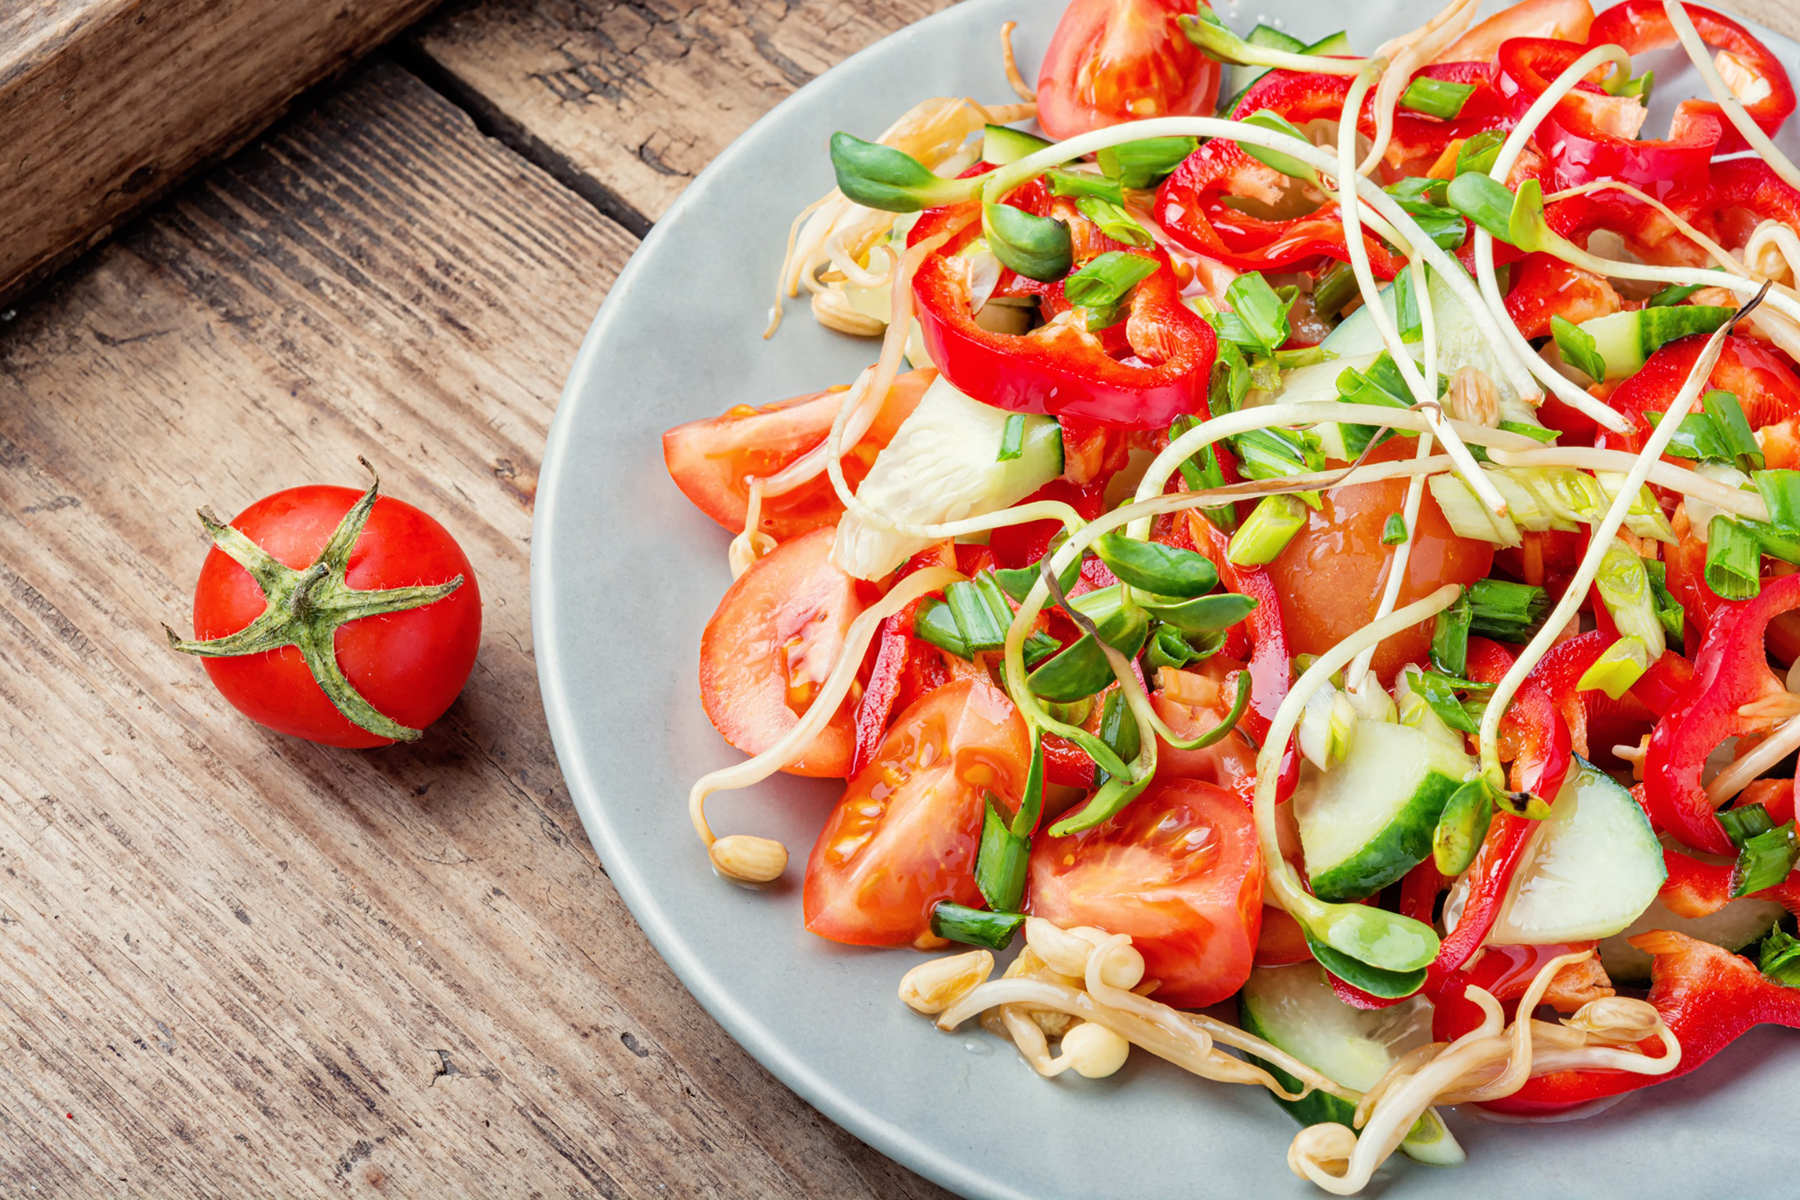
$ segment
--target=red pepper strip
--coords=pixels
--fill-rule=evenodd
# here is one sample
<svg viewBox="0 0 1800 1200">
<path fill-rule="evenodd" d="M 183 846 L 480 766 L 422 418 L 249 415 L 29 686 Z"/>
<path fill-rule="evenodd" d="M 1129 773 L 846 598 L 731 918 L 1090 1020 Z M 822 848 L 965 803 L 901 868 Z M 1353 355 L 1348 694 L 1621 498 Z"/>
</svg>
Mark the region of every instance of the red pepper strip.
<svg viewBox="0 0 1800 1200">
<path fill-rule="evenodd" d="M 1759 158 L 1716 162 L 1709 174 L 1705 197 L 1710 216 L 1726 246 L 1741 246 L 1755 225 L 1765 220 L 1774 220 L 1793 228 L 1800 228 L 1800 192 L 1780 178 L 1768 164 Z"/>
<path fill-rule="evenodd" d="M 1725 51 L 1751 78 L 1742 89 L 1729 79 L 1734 91 L 1757 97 L 1744 104 L 1746 112 L 1763 131 L 1772 135 L 1796 106 L 1795 90 L 1784 67 L 1770 49 L 1738 23 L 1715 11 L 1685 3 L 1683 8 L 1703 41 L 1712 49 Z M 1678 40 L 1661 0 L 1626 0 L 1600 14 L 1590 28 L 1587 48 L 1616 43 L 1633 56 L 1677 44 Z M 1723 125 L 1716 153 L 1727 154 L 1749 148 L 1736 128 L 1724 120 L 1717 103 L 1692 99 L 1683 101 L 1677 110 L 1676 123 L 1682 122 L 1684 113 L 1709 116 Z"/>
<path fill-rule="evenodd" d="M 1729 335 L 1709 381 L 1710 386 L 1732 392 L 1741 402 L 1750 428 L 1755 429 L 1800 417 L 1800 379 L 1778 351 L 1762 340 L 1740 335 Z M 1598 445 L 1639 453 L 1652 428 L 1646 413 L 1666 411 L 1687 378 L 1709 339 L 1698 333 L 1669 343 L 1656 350 L 1641 369 L 1620 385 L 1610 398 L 1610 405 L 1633 425 L 1630 433 L 1601 432 Z"/>
<path fill-rule="evenodd" d="M 1512 285 L 1505 298 L 1506 311 L 1525 338 L 1534 339 L 1551 336 L 1551 317 L 1559 316 L 1576 324 L 1620 311 L 1623 305 L 1619 294 L 1608 282 L 1593 273 L 1568 265 L 1551 254 L 1539 252 L 1526 255 L 1512 267 Z"/>
<path fill-rule="evenodd" d="M 1654 824 L 1694 849 L 1729 856 L 1735 851 L 1700 780 L 1704 763 L 1713 750 L 1728 738 L 1766 730 L 1771 722 L 1739 716 L 1741 706 L 1786 690 L 1768 667 L 1765 634 L 1771 617 L 1800 607 L 1800 575 L 1789 575 L 1765 584 L 1759 595 L 1746 601 L 1721 602 L 1694 661 L 1695 677 L 1685 700 L 1665 712 L 1652 731 L 1644 766 L 1646 807 Z"/>
<path fill-rule="evenodd" d="M 946 379 L 974 399 L 1008 410 L 1083 418 L 1112 428 L 1165 429 L 1177 416 L 1204 411 L 1217 340 L 1213 328 L 1183 301 L 1171 267 L 1160 251 L 1124 250 L 1156 261 L 1158 269 L 1134 288 L 1123 327 L 1132 355 L 1125 361 L 1108 355 L 1100 339 L 1069 321 L 1053 322 L 1023 335 L 998 334 L 975 323 L 967 275 L 953 259 L 954 249 L 980 231 L 972 220 L 962 234 L 925 258 L 912 277 L 925 348 Z M 977 207 L 973 203 L 926 211 L 909 240 L 914 244 L 970 217 Z"/>
<path fill-rule="evenodd" d="M 1228 539 L 1202 519 L 1190 522 L 1190 531 L 1197 525 L 1207 531 L 1208 545 L 1197 549 L 1213 562 L 1226 589 L 1256 599 L 1257 605 L 1243 621 L 1252 647 L 1247 667 L 1252 678 L 1251 700 L 1241 724 L 1260 746 L 1266 740 L 1277 709 L 1286 698 L 1292 682 L 1292 668 L 1275 587 L 1267 572 L 1260 568 L 1245 568 L 1232 563 L 1228 556 Z M 1297 782 L 1298 758 L 1291 736 L 1283 756 L 1277 792 L 1278 801 L 1287 799 Z"/>
<path fill-rule="evenodd" d="M 1046 735 L 1043 742 L 1046 762 L 1046 782 L 1090 790 L 1095 786 L 1096 768 L 1092 759 L 1074 743 L 1056 735 Z"/>
<path fill-rule="evenodd" d="M 1670 848 L 1665 848 L 1664 855 L 1668 876 L 1659 895 L 1663 903 L 1673 912 L 1682 917 L 1693 918 L 1708 915 L 1719 910 L 1732 900 L 1734 864 L 1704 862 Z M 1793 913 L 1800 913 L 1800 871 L 1795 871 L 1781 883 L 1753 894 L 1755 898 L 1777 902 Z M 1791 819 L 1791 812 L 1784 818 L 1772 812 L 1771 819 Z"/>
<path fill-rule="evenodd" d="M 1063 529 L 1061 522 L 1051 519 L 998 528 L 990 534 L 989 547 L 997 564 L 1002 568 L 1019 569 L 1036 565 L 1049 550 L 1051 542 Z M 1041 500 L 1059 500 L 1067 503 L 1085 520 L 1094 520 L 1104 509 L 1103 487 L 1094 485 L 1078 486 L 1062 478 L 1050 482 L 1020 503 L 1027 504 Z"/>
<path fill-rule="evenodd" d="M 1336 203 L 1327 203 L 1307 215 L 1285 220 L 1261 219 L 1227 204 L 1227 196 L 1274 202 L 1292 190 L 1292 183 L 1226 139 L 1216 139 L 1199 148 L 1159 189 L 1154 213 L 1173 238 L 1192 251 L 1248 271 L 1313 265 L 1320 257 L 1348 261 L 1345 233 Z M 1403 112 L 1396 116 L 1387 162 L 1393 177 L 1425 173 L 1450 142 L 1483 130 L 1510 128 L 1512 121 L 1491 81 L 1491 67 L 1482 63 L 1454 63 L 1427 67 L 1420 76 L 1477 85 L 1453 122 Z M 1236 111 L 1239 117 L 1267 109 L 1301 127 L 1313 120 L 1338 120 L 1351 82 L 1345 77 L 1278 70 L 1267 72 L 1253 85 Z M 1405 262 L 1372 234 L 1364 234 L 1373 272 L 1390 280 Z M 1359 127 L 1373 133 L 1373 98 L 1359 118 Z"/>
<path fill-rule="evenodd" d="M 1726 126 L 1718 111 L 1685 106 L 1677 112 L 1668 141 L 1638 140 L 1634 137 L 1643 109 L 1636 97 L 1611 97 L 1592 84 L 1584 82 L 1561 98 L 1536 130 L 1535 139 L 1548 153 L 1553 164 L 1552 177 L 1558 190 L 1598 179 L 1619 179 L 1659 197 L 1679 185 L 1679 181 L 1703 179 Z M 1510 99 L 1515 120 L 1588 48 L 1577 43 L 1538 38 L 1514 38 L 1502 44 L 1499 54 L 1499 91 Z"/>
<path fill-rule="evenodd" d="M 1800 1028 L 1800 989 L 1782 986 L 1765 977 L 1748 959 L 1678 933 L 1658 930 L 1629 939 L 1635 946 L 1653 955 L 1652 986 L 1647 996 L 1683 1049 L 1680 1064 L 1667 1075 L 1646 1075 L 1604 1070 L 1560 1072 L 1532 1078 L 1513 1096 L 1486 1104 L 1489 1109 L 1524 1115 L 1551 1113 L 1674 1078 L 1698 1068 L 1743 1033 L 1761 1023 Z"/>
<path fill-rule="evenodd" d="M 936 651 L 911 633 L 921 602 L 916 602 L 884 620 L 880 630 L 872 666 L 854 717 L 855 740 L 850 775 L 858 774 L 869 763 L 884 738 L 892 715 L 930 689 L 949 680 Z M 950 565 L 952 557 L 960 567 L 963 547 L 941 543 L 915 555 L 900 568 L 897 580 L 924 567 Z M 985 552 L 987 547 L 972 547 Z"/>
</svg>

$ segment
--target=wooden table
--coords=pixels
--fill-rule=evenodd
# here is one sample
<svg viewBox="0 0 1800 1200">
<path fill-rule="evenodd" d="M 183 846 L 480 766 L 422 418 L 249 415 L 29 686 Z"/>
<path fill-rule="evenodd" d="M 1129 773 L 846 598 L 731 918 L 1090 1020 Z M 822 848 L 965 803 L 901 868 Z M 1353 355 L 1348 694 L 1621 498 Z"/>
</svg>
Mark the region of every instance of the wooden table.
<svg viewBox="0 0 1800 1200">
<path fill-rule="evenodd" d="M 814 73 L 946 0 L 536 0 L 484 0 L 437 13 L 0 317 L 0 1020 L 0 1194 L 11 1196 L 495 1195 L 913 1197 L 944 1194 L 837 1129 L 766 1074 L 706 1017 L 645 943 L 583 836 L 557 771 L 539 707 L 529 632 L 526 564 L 537 463 L 564 370 L 615 273 L 684 184 L 740 130 Z M 360 486 L 359 453 L 377 462 L 389 492 L 438 514 L 470 552 L 488 603 L 482 653 L 468 691 L 421 744 L 369 753 L 331 751 L 264 732 L 226 706 L 194 662 L 165 649 L 160 623 L 182 626 L 205 544 L 192 510 L 204 502 L 231 513 L 272 489 L 320 480 Z M 1788 0 L 1739 0 L 1766 23 L 1800 35 Z"/>
</svg>

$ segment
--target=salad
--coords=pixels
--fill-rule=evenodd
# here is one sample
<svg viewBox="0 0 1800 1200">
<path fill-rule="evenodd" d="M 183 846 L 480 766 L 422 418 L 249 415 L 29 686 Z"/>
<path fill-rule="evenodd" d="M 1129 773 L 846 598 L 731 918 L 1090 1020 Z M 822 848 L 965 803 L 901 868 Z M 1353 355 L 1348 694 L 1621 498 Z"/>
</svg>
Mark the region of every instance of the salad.
<svg viewBox="0 0 1800 1200">
<path fill-rule="evenodd" d="M 1302 1124 L 1287 1153 L 1293 1172 L 1338 1195 L 1359 1192 L 1395 1151 L 1436 1166 L 1464 1160 L 1440 1107 L 1566 1118 L 1693 1070 L 1755 1024 L 1800 1025 L 1795 759 L 1800 727 L 1800 171 L 1770 139 L 1796 107 L 1788 69 L 1729 16 L 1674 0 L 1527 0 L 1479 23 L 1469 0 L 1363 54 L 1342 33 L 1232 27 L 1171 0 L 1073 0 L 1031 90 L 1000 36 L 1017 103 L 926 98 L 873 140 L 840 131 L 829 147 L 838 186 L 798 214 L 778 289 L 842 334 L 881 340 L 859 378 L 669 430 L 664 458 L 681 491 L 729 532 L 733 582 L 700 639 L 706 714 L 745 760 L 695 782 L 689 812 L 720 876 L 757 885 L 788 871 L 788 848 L 752 833 L 714 835 L 707 800 L 782 772 L 845 781 L 803 868 L 806 928 L 838 943 L 923 950 L 899 997 L 947 1031 L 979 1021 L 1044 1074 L 1112 1075 L 1136 1046 L 1208 1080 L 1263 1087 Z M 1653 52 L 1680 50 L 1705 84 L 1660 137 L 1646 130 Z"/>
</svg>

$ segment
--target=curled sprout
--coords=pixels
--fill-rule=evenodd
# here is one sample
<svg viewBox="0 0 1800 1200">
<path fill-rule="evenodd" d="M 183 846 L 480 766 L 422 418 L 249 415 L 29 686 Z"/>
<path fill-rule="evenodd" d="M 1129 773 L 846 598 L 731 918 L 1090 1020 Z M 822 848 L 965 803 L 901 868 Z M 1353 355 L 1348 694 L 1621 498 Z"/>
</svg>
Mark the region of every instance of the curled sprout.
<svg viewBox="0 0 1800 1200">
<path fill-rule="evenodd" d="M 1614 1070 L 1644 1075 L 1666 1075 L 1680 1066 L 1682 1048 L 1656 1008 L 1644 1001 L 1614 996 L 1590 1001 L 1558 1025 L 1537 1020 L 1532 1016 L 1559 971 L 1592 957 L 1592 949 L 1555 957 L 1541 968 L 1519 1003 L 1515 1020 L 1508 1026 L 1497 998 L 1472 984 L 1464 994 L 1483 1011 L 1483 1021 L 1454 1042 L 1426 1045 L 1401 1058 L 1358 1102 L 1355 1133 L 1341 1125 L 1321 1124 L 1300 1131 L 1289 1148 L 1288 1163 L 1293 1172 L 1334 1195 L 1354 1195 L 1369 1183 L 1375 1170 L 1398 1148 L 1417 1120 L 1432 1106 L 1496 1100 L 1514 1094 L 1533 1076 L 1571 1070 Z M 1653 1057 L 1639 1047 L 1652 1038 L 1661 1043 L 1662 1055 Z"/>
</svg>

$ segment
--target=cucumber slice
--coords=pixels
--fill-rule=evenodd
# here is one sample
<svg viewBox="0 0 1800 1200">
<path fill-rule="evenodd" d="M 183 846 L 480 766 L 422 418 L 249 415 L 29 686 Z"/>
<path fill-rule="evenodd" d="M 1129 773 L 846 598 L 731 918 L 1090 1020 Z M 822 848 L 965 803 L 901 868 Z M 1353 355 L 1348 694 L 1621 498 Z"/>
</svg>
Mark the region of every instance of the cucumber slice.
<svg viewBox="0 0 1800 1200">
<path fill-rule="evenodd" d="M 1514 945 L 1553 944 L 1611 937 L 1631 926 L 1654 902 L 1667 875 L 1662 850 L 1646 816 L 1628 790 L 1578 755 L 1549 816 L 1541 822 L 1514 877 L 1505 905 L 1487 941 Z M 1444 914 L 1447 925 L 1460 914 L 1467 876 L 1453 890 Z"/>
<path fill-rule="evenodd" d="M 1010 462 L 996 460 L 1009 414 L 968 397 L 940 377 L 932 384 L 877 458 L 856 493 L 859 498 L 896 523 L 924 524 L 955 520 L 1008 508 L 1061 474 L 1063 467 L 1061 429 L 1055 420 L 1041 416 L 1027 416 L 1021 455 Z M 933 542 L 880 529 L 848 512 L 839 523 L 833 554 L 838 566 L 855 577 L 872 580 L 883 577 Z"/>
<path fill-rule="evenodd" d="M 1744 897 L 1732 901 L 1712 914 L 1696 918 L 1684 918 L 1673 913 L 1657 899 L 1621 933 L 1601 941 L 1598 948 L 1602 964 L 1613 983 L 1644 986 L 1650 983 L 1651 956 L 1629 944 L 1629 937 L 1653 930 L 1674 931 L 1736 952 L 1761 939 L 1786 912 L 1777 902 Z"/>
<path fill-rule="evenodd" d="M 1337 999 L 1320 968 L 1312 962 L 1289 966 L 1255 969 L 1239 995 L 1240 1022 L 1243 1028 L 1347 1087 L 1364 1092 L 1374 1085 L 1398 1058 L 1432 1040 L 1432 1006 L 1419 995 L 1387 1008 L 1369 1011 L 1356 1009 Z M 1457 1141 L 1433 1110 L 1419 1120 L 1401 1149 L 1413 1159 L 1435 1165 L 1458 1165 L 1467 1158 Z M 1331 1121 L 1353 1127 L 1354 1105 L 1333 1095 L 1315 1092 L 1298 1101 L 1276 1100 L 1305 1126 Z M 1290 1091 L 1297 1090 L 1298 1080 L 1263 1062 Z"/>
<path fill-rule="evenodd" d="M 1052 145 L 1049 141 L 1031 134 L 1004 126 L 989 124 L 984 129 L 982 160 L 997 166 L 1008 165 Z"/>
<path fill-rule="evenodd" d="M 1694 334 L 1709 334 L 1717 330 L 1734 312 L 1731 308 L 1693 305 L 1677 305 L 1614 313 L 1583 322 L 1577 327 L 1593 336 L 1604 363 L 1606 378 L 1612 380 L 1628 377 L 1640 369 L 1650 355 L 1669 341 Z"/>
<path fill-rule="evenodd" d="M 1393 882 L 1431 854 L 1433 831 L 1446 802 L 1463 781 L 1472 763 L 1464 752 L 1413 727 L 1358 719 L 1351 747 L 1342 762 L 1326 773 L 1309 768 L 1295 797 L 1295 813 L 1312 891 L 1322 900 L 1332 902 L 1360 900 Z"/>
<path fill-rule="evenodd" d="M 1471 366 L 1482 370 L 1495 384 L 1501 419 L 1541 426 L 1533 407 L 1523 399 L 1503 369 L 1495 348 L 1447 283 L 1432 272 L 1428 287 L 1438 348 L 1437 364 L 1441 376 L 1447 379 L 1462 367 Z M 1374 357 L 1386 348 L 1367 304 L 1341 322 L 1320 344 L 1342 357 L 1367 354 Z M 1398 326 L 1397 301 L 1391 284 L 1380 291 L 1383 305 Z M 1422 343 L 1408 346 L 1416 360 L 1423 357 Z"/>
</svg>

